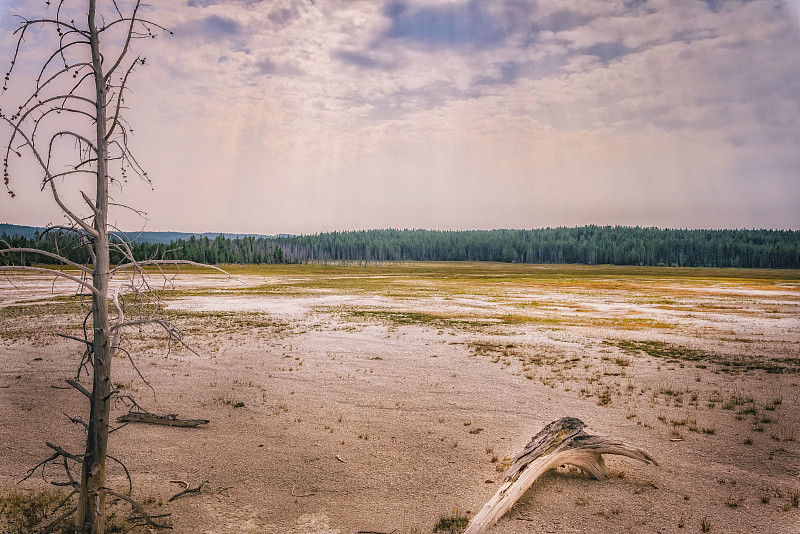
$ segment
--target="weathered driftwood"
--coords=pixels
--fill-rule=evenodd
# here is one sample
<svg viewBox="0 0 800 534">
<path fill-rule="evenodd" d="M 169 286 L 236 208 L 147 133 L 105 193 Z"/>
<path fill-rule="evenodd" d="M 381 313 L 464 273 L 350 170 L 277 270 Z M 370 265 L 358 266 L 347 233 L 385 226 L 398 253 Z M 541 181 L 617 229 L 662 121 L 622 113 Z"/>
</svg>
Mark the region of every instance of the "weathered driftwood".
<svg viewBox="0 0 800 534">
<path fill-rule="evenodd" d="M 200 493 L 203 486 L 210 481 L 206 480 L 194 488 L 189 488 L 185 481 L 180 483 L 185 484 L 186 488 L 171 497 L 167 502 L 171 502 L 176 499 L 184 495 L 191 493 Z"/>
<path fill-rule="evenodd" d="M 211 421 L 202 419 L 178 419 L 176 414 L 161 415 L 144 412 L 130 412 L 117 418 L 116 421 L 122 423 L 136 422 L 178 427 L 196 427 L 200 425 L 208 424 Z"/>
<path fill-rule="evenodd" d="M 644 450 L 612 438 L 588 435 L 583 430 L 585 424 L 577 418 L 567 417 L 553 422 L 544 427 L 515 459 L 514 464 L 507 470 L 500 488 L 492 498 L 471 521 L 463 534 L 477 534 L 482 533 L 498 521 L 543 473 L 564 464 L 574 465 L 596 479 L 603 480 L 610 476 L 602 454 L 613 454 L 625 456 L 648 463 L 658 465 L 655 459 Z"/>
</svg>

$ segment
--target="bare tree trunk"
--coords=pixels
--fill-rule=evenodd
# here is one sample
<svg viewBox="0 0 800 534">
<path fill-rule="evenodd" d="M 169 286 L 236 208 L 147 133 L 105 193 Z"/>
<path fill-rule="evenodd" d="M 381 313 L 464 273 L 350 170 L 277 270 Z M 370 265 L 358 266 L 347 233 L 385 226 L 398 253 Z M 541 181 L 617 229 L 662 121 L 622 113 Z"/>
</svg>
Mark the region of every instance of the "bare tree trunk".
<svg viewBox="0 0 800 534">
<path fill-rule="evenodd" d="M 84 455 L 77 455 L 49 443 L 55 453 L 28 472 L 27 478 L 41 467 L 43 479 L 46 465 L 62 463 L 74 492 L 79 494 L 74 527 L 69 531 L 91 534 L 103 534 L 106 494 L 128 501 L 139 512 L 141 507 L 131 499 L 105 486 L 111 399 L 138 406 L 132 396 L 113 390 L 111 379 L 112 358 L 119 346 L 122 329 L 150 325 L 163 328 L 170 341 L 182 342 L 180 332 L 159 316 L 158 297 L 147 298 L 133 319 L 125 319 L 123 291 L 140 297 L 151 290 L 145 266 L 194 262 L 151 259 L 137 261 L 127 241 L 109 230 L 109 188 L 116 172 L 130 172 L 151 183 L 128 147 L 129 128 L 122 115 L 128 78 L 146 59 L 133 53 L 130 46 L 135 39 L 155 38 L 154 30 L 172 33 L 157 23 L 139 16 L 142 0 L 99 2 L 95 0 L 58 0 L 55 12 L 40 18 L 20 17 L 16 48 L 0 95 L 6 91 L 9 79 L 25 42 L 26 32 L 33 28 L 47 27 L 57 35 L 54 53 L 45 55 L 33 91 L 11 117 L 0 112 L 0 124 L 7 124 L 11 129 L 3 160 L 4 182 L 9 194 L 9 155 L 21 156 L 24 148 L 43 173 L 42 188 L 49 188 L 56 203 L 71 222 L 65 226 L 51 226 L 56 240 L 61 236 L 69 239 L 71 246 L 85 247 L 91 260 L 85 265 L 72 261 L 62 254 L 25 247 L 17 248 L 0 241 L 0 255 L 38 253 L 78 270 L 80 274 L 23 265 L 0 265 L 0 271 L 20 271 L 47 272 L 78 284 L 82 295 L 92 294 L 92 333 L 84 332 L 85 349 L 77 373 L 92 367 L 91 392 L 75 379 L 67 382 L 90 400 L 89 420 L 72 419 L 88 428 Z M 79 177 L 95 178 L 96 189 L 95 199 L 78 189 L 86 204 L 73 205 L 60 197 L 58 187 Z M 113 293 L 114 321 L 109 316 L 112 293 L 109 286 L 115 274 L 124 278 Z M 86 26 L 69 17 L 81 5 L 86 6 Z M 72 476 L 68 461 L 83 465 L 79 485 Z M 120 253 L 123 262 L 111 270 L 110 252 Z M 76 152 L 71 156 L 59 146 L 71 140 Z M 48 527 L 50 532 L 68 517 L 66 513 Z M 157 528 L 171 528 L 149 520 L 147 525 Z M 101 36 L 106 48 L 101 52 Z"/>
<path fill-rule="evenodd" d="M 96 96 L 96 133 L 97 165 L 94 228 L 97 232 L 94 245 L 93 285 L 97 291 L 93 294 L 93 387 L 90 399 L 90 415 L 86 447 L 82 469 L 79 503 L 76 518 L 76 525 L 93 534 L 104 534 L 104 517 L 101 511 L 105 509 L 105 468 L 108 440 L 110 412 L 112 347 L 109 320 L 109 292 L 110 256 L 107 222 L 108 214 L 108 148 L 106 114 L 106 92 L 99 38 L 95 20 L 96 0 L 89 0 L 88 23 Z"/>
</svg>

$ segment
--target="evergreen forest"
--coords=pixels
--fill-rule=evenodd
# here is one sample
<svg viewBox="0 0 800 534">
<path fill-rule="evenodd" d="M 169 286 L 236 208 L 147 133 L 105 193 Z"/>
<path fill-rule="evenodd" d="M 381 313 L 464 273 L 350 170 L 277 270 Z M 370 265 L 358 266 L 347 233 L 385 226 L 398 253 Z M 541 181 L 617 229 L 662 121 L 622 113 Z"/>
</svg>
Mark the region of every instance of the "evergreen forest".
<svg viewBox="0 0 800 534">
<path fill-rule="evenodd" d="M 800 230 L 687 230 L 612 226 L 584 226 L 521 230 L 490 230 L 450 231 L 393 229 L 334 232 L 295 236 L 237 236 L 233 238 L 218 235 L 212 239 L 206 236 L 172 240 L 169 244 L 138 240 L 130 245 L 137 258 L 188 260 L 211 264 L 326 263 L 432 261 L 479 261 L 540 264 L 586 264 L 758 268 L 800 268 Z M 77 246 L 77 235 L 47 232 L 33 237 L 2 235 L 8 246 L 58 251 L 73 261 L 84 263 L 88 260 L 83 249 Z M 19 264 L 46 263 L 48 259 L 36 253 L 0 255 L 0 262 Z M 121 260 L 121 254 L 111 260 Z"/>
</svg>

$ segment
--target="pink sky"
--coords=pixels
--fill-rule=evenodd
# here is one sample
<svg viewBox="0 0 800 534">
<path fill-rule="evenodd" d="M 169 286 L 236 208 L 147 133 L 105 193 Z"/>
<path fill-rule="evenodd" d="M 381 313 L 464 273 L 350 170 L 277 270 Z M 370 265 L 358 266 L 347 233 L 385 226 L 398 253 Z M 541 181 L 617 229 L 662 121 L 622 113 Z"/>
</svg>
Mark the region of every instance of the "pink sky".
<svg viewBox="0 0 800 534">
<path fill-rule="evenodd" d="M 557 2 L 412 0 L 391 2 L 338 0 L 193 0 L 158 2 L 145 13 L 176 33 L 136 43 L 148 63 L 136 72 L 127 104 L 137 157 L 153 179 L 153 188 L 132 179 L 114 198 L 148 213 L 147 230 L 290 233 L 372 228 L 490 229 L 611 224 L 690 228 L 800 228 L 800 31 L 797 1 L 668 1 L 562 0 Z M 38 191 L 41 177 L 32 166 L 14 160 L 11 179 L 16 198 L 0 195 L 0 222 L 33 225 L 62 222 L 52 198 Z M 12 14 L 47 14 L 43 0 L 10 0 L 0 5 L 0 57 L 9 62 L 14 47 Z M 43 33 L 31 37 L 8 92 L 0 98 L 0 109 L 12 108 L 25 87 L 25 73 L 42 62 L 48 42 Z M 128 230 L 145 224 L 129 212 L 118 210 L 113 220 Z"/>
</svg>

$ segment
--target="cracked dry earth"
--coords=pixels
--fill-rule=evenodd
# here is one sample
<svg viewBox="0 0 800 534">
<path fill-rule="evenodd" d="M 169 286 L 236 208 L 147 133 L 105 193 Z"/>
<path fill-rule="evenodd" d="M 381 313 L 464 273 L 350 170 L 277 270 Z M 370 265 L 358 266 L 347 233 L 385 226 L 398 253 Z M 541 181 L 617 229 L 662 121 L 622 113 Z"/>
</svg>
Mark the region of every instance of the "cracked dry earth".
<svg viewBox="0 0 800 534">
<path fill-rule="evenodd" d="M 641 532 L 800 533 L 800 412 L 800 273 L 796 271 L 752 271 L 442 263 L 369 266 L 306 266 L 231 268 L 234 277 L 189 270 L 177 275 L 175 291 L 164 293 L 166 311 L 193 350 L 167 345 L 162 337 L 132 333 L 127 340 L 147 387 L 124 357 L 115 358 L 114 384 L 150 411 L 211 420 L 207 426 L 189 429 L 130 424 L 111 435 L 110 454 L 124 461 L 133 478 L 135 495 L 155 514 L 167 513 L 177 533 L 430 533 L 439 518 L 475 514 L 496 490 L 508 461 L 548 422 L 566 415 L 586 421 L 589 433 L 613 436 L 648 450 L 660 463 L 653 467 L 615 456 L 608 459 L 614 478 L 597 482 L 570 468 L 545 474 L 493 529 L 493 533 L 586 532 Z M 75 373 L 81 347 L 56 332 L 79 334 L 82 316 L 71 287 L 41 276 L 23 275 L 0 283 L 0 488 L 36 489 L 45 485 L 38 476 L 16 485 L 29 469 L 49 455 L 46 440 L 78 452 L 83 432 L 64 416 L 85 413 L 86 400 L 63 382 Z M 166 501 L 181 489 L 178 480 L 194 486 L 206 480 L 201 492 Z M 110 483 L 124 486 L 122 470 L 110 464 Z"/>
</svg>

